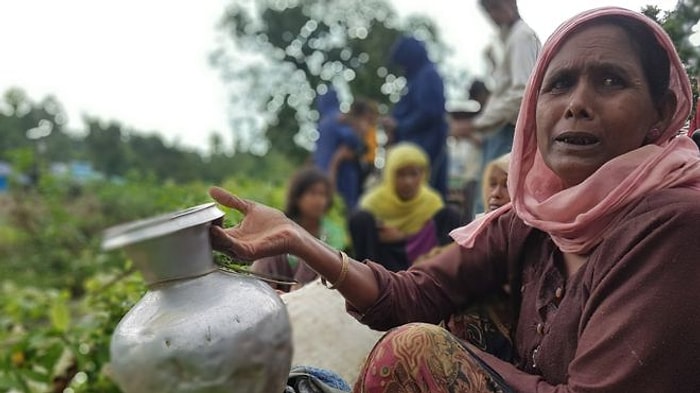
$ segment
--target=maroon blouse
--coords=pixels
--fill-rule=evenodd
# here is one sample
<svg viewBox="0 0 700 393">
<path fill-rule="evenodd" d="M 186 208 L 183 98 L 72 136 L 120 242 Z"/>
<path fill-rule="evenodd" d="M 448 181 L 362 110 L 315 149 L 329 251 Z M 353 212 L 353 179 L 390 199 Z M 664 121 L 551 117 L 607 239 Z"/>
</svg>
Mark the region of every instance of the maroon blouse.
<svg viewBox="0 0 700 393">
<path fill-rule="evenodd" d="M 594 249 L 585 264 L 567 280 L 561 253 L 547 234 L 527 226 L 512 212 L 501 217 L 480 235 L 474 248 L 468 249 L 455 245 L 432 259 L 403 272 L 393 273 L 372 262 L 367 263 L 373 270 L 382 292 L 378 301 L 361 315 L 348 304 L 348 309 L 362 322 L 379 331 L 417 321 L 436 323 L 507 284 L 520 283 L 521 301 L 514 341 L 519 358 L 515 366 L 484 353 L 483 357 L 516 391 L 524 393 L 563 392 L 618 392 L 623 393 L 700 392 L 700 239 L 695 237 L 700 231 L 700 193 L 679 189 L 658 191 L 638 201 L 615 230 Z"/>
</svg>

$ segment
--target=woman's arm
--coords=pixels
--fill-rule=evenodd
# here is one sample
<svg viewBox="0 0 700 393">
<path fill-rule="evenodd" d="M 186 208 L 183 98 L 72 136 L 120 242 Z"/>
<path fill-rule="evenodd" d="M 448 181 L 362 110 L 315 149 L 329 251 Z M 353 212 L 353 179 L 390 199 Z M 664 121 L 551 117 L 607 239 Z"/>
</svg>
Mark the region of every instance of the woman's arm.
<svg viewBox="0 0 700 393">
<path fill-rule="evenodd" d="M 359 320 L 377 330 L 383 330 L 410 322 L 437 322 L 476 296 L 481 296 L 500 289 L 507 281 L 507 261 L 511 258 L 509 250 L 517 250 L 530 229 L 520 222 L 519 236 L 511 237 L 508 229 L 515 218 L 514 214 L 506 214 L 497 220 L 479 238 L 478 245 L 471 249 L 465 249 L 455 244 L 436 256 L 406 271 L 395 273 L 387 270 L 378 264 L 369 262 L 365 264 L 347 258 L 347 273 L 338 288 L 347 301 L 349 310 L 358 316 Z M 210 230 L 213 248 L 240 260 L 252 260 L 263 257 L 285 253 L 290 253 L 298 256 L 320 275 L 335 285 L 341 275 L 343 260 L 342 255 L 311 235 L 276 209 L 239 198 L 220 188 L 212 187 L 209 194 L 221 204 L 241 211 L 245 217 L 238 225 L 225 229 L 214 225 Z"/>
<path fill-rule="evenodd" d="M 347 257 L 348 269 L 345 277 L 337 288 L 349 304 L 359 310 L 366 310 L 377 301 L 379 294 L 379 286 L 374 274 L 368 266 L 351 258 Z M 303 237 L 294 253 L 307 262 L 310 267 L 332 284 L 336 284 L 341 274 L 343 259 L 339 251 L 333 249 L 307 233 Z"/>
</svg>

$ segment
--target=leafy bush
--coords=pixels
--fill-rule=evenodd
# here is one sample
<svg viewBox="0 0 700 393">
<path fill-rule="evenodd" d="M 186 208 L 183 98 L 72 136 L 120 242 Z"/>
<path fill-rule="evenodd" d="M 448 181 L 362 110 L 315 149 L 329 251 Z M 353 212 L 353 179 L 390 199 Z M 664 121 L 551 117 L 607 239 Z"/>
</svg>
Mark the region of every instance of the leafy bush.
<svg viewBox="0 0 700 393">
<path fill-rule="evenodd" d="M 145 286 L 139 275 L 127 269 L 126 272 L 116 271 L 98 274 L 86 281 L 85 295 L 77 300 L 71 300 L 68 292 L 54 289 L 40 289 L 29 287 L 21 287 L 6 281 L 0 290 L 0 304 L 3 304 L 0 337 L 0 370 L 0 390 L 6 391 L 13 390 L 23 392 L 65 392 L 68 387 L 74 392 L 120 392 L 108 377 L 109 343 L 110 337 L 119 320 L 145 292 Z"/>
</svg>

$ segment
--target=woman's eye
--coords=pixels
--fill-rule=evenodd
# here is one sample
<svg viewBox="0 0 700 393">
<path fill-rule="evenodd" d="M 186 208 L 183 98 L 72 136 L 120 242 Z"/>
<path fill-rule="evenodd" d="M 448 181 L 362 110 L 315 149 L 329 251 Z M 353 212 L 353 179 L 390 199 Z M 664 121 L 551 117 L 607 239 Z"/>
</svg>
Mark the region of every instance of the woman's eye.
<svg viewBox="0 0 700 393">
<path fill-rule="evenodd" d="M 570 88 L 573 84 L 572 78 L 562 76 L 552 80 L 547 86 L 546 91 L 553 93 L 558 93 L 563 92 Z"/>
<path fill-rule="evenodd" d="M 559 80 L 554 83 L 552 87 L 554 88 L 552 89 L 564 89 L 568 87 L 569 87 L 570 83 L 566 80 Z"/>
<path fill-rule="evenodd" d="M 608 88 L 622 87 L 624 84 L 623 80 L 619 77 L 612 75 L 608 75 L 603 77 L 601 82 L 603 87 Z"/>
</svg>

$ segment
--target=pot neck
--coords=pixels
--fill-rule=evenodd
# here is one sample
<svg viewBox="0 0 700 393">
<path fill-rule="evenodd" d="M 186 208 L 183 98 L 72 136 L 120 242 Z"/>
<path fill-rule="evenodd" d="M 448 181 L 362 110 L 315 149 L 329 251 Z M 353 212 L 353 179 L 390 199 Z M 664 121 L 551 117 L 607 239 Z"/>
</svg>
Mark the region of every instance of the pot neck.
<svg viewBox="0 0 700 393">
<path fill-rule="evenodd" d="M 209 237 L 209 230 L 210 222 L 200 225 L 188 228 L 163 236 L 130 245 L 125 248 L 127 254 L 131 259 L 136 267 L 140 271 L 149 287 L 162 282 L 197 277 L 217 270 L 217 266 L 214 262 Z"/>
</svg>

